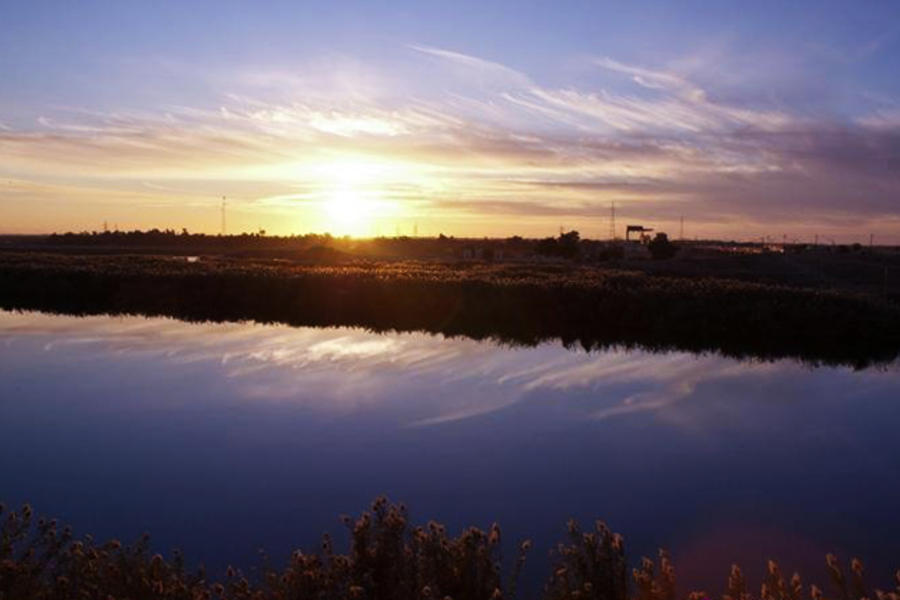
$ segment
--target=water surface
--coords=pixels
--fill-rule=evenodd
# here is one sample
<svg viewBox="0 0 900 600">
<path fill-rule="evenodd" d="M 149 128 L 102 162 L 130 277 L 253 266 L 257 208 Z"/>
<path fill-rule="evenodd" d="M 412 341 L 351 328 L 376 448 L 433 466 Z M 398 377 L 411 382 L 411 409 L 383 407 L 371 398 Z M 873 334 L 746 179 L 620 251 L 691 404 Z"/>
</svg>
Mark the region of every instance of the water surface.
<svg viewBox="0 0 900 600">
<path fill-rule="evenodd" d="M 31 502 L 41 513 L 60 517 L 80 532 L 129 540 L 148 530 L 159 549 L 182 548 L 190 560 L 218 569 L 228 564 L 251 566 L 261 545 L 276 559 L 295 547 L 314 547 L 321 532 L 340 533 L 339 513 L 358 513 L 379 493 L 408 503 L 416 520 L 437 519 L 454 529 L 500 521 L 507 540 L 529 537 L 535 541 L 528 580 L 541 580 L 550 544 L 563 537 L 566 518 L 603 519 L 624 535 L 633 560 L 662 546 L 671 549 L 682 577 L 702 585 L 721 585 L 735 559 L 757 574 L 770 556 L 823 580 L 822 557 L 827 550 L 864 557 L 882 582 L 900 561 L 900 456 L 895 447 L 900 424 L 900 372 L 895 368 L 860 371 L 811 367 L 793 362 L 741 362 L 716 356 L 628 351 L 588 353 L 550 344 L 525 349 L 423 334 L 375 334 L 356 329 L 223 324 L 197 325 L 164 318 L 63 316 L 0 312 L 0 498 L 8 503 Z"/>
</svg>

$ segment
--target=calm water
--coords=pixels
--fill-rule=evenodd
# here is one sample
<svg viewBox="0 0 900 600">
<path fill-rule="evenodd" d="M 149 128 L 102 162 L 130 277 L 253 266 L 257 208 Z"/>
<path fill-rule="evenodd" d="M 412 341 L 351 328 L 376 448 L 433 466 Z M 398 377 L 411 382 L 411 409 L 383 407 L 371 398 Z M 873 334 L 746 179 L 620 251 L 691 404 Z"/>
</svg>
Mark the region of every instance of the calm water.
<svg viewBox="0 0 900 600">
<path fill-rule="evenodd" d="M 769 556 L 824 581 L 823 553 L 858 554 L 885 583 L 891 567 L 900 565 L 900 370 L 815 369 L 792 362 L 756 363 L 678 353 L 657 355 L 635 351 L 586 354 L 551 344 L 525 349 L 418 334 L 377 335 L 354 329 L 309 329 L 239 324 L 194 325 L 166 319 L 51 316 L 0 312 L 0 498 L 9 504 L 31 501 L 40 513 L 59 517 L 80 532 L 129 540 L 148 530 L 158 548 L 182 547 L 190 560 L 218 569 L 227 564 L 253 565 L 260 545 L 279 560 L 295 547 L 313 547 L 322 532 L 340 533 L 339 513 L 358 513 L 379 493 L 408 503 L 416 520 L 438 519 L 454 529 L 500 521 L 507 539 L 530 537 L 536 542 L 528 572 L 532 581 L 543 579 L 547 550 L 563 535 L 566 518 L 604 519 L 624 535 L 633 560 L 662 546 L 672 550 L 678 571 L 691 582 L 718 587 L 735 559 L 755 575 Z"/>
</svg>

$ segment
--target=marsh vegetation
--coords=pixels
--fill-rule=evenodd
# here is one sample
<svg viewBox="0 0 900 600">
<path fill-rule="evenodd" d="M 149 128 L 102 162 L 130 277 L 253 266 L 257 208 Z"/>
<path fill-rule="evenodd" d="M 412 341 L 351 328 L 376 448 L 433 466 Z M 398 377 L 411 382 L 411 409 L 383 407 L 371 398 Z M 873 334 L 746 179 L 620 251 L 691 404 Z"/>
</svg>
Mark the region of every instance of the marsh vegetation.
<svg viewBox="0 0 900 600">
<path fill-rule="evenodd" d="M 149 534 L 127 546 L 116 540 L 97 542 L 89 536 L 78 538 L 54 519 L 36 518 L 30 505 L 6 513 L 0 504 L 0 600 L 50 600 L 69 598 L 109 599 L 116 598 L 191 600 L 213 598 L 248 600 L 364 599 L 385 600 L 442 599 L 493 600 L 539 597 L 548 600 L 666 600 L 720 597 L 724 600 L 823 600 L 826 596 L 818 585 L 805 586 L 798 573 L 786 579 L 775 562 L 769 561 L 765 580 L 752 587 L 736 564 L 725 578 L 722 594 L 690 591 L 690 582 L 679 586 L 669 553 L 661 550 L 656 561 L 644 557 L 630 571 L 623 538 L 600 521 L 585 531 L 574 521 L 568 522 L 566 538 L 552 552 L 552 569 L 540 595 L 517 591 L 517 581 L 532 548 L 528 539 L 517 543 L 511 560 L 503 561 L 500 525 L 494 524 L 486 531 L 471 526 L 454 537 L 438 522 L 414 526 L 405 507 L 381 497 L 357 518 L 342 517 L 350 535 L 347 552 L 337 551 L 331 537 L 325 534 L 317 550 L 295 550 L 282 566 L 265 563 L 251 573 L 229 566 L 221 582 L 201 569 L 189 569 L 185 558 L 177 551 L 168 558 L 152 553 Z M 862 562 L 854 558 L 846 572 L 833 555 L 826 556 L 826 565 L 834 591 L 826 597 L 838 600 L 896 600 L 900 595 L 900 570 L 885 590 L 868 588 Z"/>
<path fill-rule="evenodd" d="M 732 357 L 797 358 L 810 362 L 861 366 L 894 360 L 900 350 L 900 306 L 890 300 L 845 290 L 826 290 L 723 278 L 674 276 L 567 263 L 492 263 L 477 261 L 447 263 L 414 261 L 366 262 L 332 265 L 311 265 L 261 259 L 213 257 L 188 262 L 184 257 L 145 255 L 75 255 L 32 253 L 0 253 L 0 308 L 33 309 L 74 314 L 134 314 L 170 316 L 188 320 L 247 320 L 314 326 L 349 325 L 377 331 L 422 331 L 530 346 L 550 339 L 589 349 L 638 346 L 653 350 L 715 351 Z"/>
</svg>

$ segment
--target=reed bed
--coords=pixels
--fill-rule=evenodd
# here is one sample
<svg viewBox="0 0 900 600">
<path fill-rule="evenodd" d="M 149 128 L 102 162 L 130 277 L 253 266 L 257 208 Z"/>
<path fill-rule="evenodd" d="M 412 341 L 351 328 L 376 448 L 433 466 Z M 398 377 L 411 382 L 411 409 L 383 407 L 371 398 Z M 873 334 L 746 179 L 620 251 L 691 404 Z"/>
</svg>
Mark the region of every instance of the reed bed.
<svg viewBox="0 0 900 600">
<path fill-rule="evenodd" d="M 541 592 L 516 589 L 531 543 L 523 541 L 509 565 L 501 559 L 501 529 L 496 524 L 486 531 L 472 527 L 453 538 L 441 524 L 412 525 L 406 508 L 381 497 L 358 517 L 343 519 L 351 535 L 348 552 L 338 553 L 327 535 L 315 551 L 294 551 L 282 567 L 266 566 L 253 578 L 230 566 L 220 582 L 209 577 L 202 569 L 187 570 L 184 557 L 177 553 L 167 558 L 152 552 L 148 535 L 127 546 L 116 540 L 98 543 L 89 536 L 77 539 L 69 528 L 61 528 L 55 520 L 37 519 L 28 504 L 16 511 L 5 511 L 0 504 L 0 600 L 54 600 L 58 599 L 147 600 L 314 600 L 362 599 L 381 600 L 499 600 L 517 598 L 542 598 L 546 600 L 702 600 L 717 596 L 697 591 L 683 591 L 668 553 L 660 551 L 657 561 L 645 558 L 629 571 L 623 538 L 598 521 L 588 532 L 570 521 L 567 539 L 554 550 L 551 572 Z M 832 554 L 825 560 L 831 586 L 827 593 L 817 585 L 805 585 L 797 573 L 786 579 L 775 562 L 769 561 L 765 579 L 752 589 L 738 566 L 733 566 L 718 597 L 725 600 L 898 600 L 900 596 L 900 571 L 884 591 L 867 586 L 862 562 L 854 558 L 846 571 Z"/>
<path fill-rule="evenodd" d="M 591 350 L 613 347 L 639 347 L 656 351 L 682 350 L 767 359 L 796 358 L 812 363 L 845 364 L 860 367 L 893 361 L 900 351 L 900 306 L 889 301 L 851 293 L 711 278 L 662 276 L 564 263 L 515 264 L 399 262 L 334 265 L 300 265 L 282 261 L 212 258 L 189 262 L 184 258 L 140 255 L 69 255 L 30 253 L 0 254 L 0 308 L 32 309 L 71 314 L 132 314 L 169 316 L 192 321 L 251 321 L 309 326 L 359 326 L 375 331 L 423 331 L 528 346 L 550 340 Z"/>
</svg>

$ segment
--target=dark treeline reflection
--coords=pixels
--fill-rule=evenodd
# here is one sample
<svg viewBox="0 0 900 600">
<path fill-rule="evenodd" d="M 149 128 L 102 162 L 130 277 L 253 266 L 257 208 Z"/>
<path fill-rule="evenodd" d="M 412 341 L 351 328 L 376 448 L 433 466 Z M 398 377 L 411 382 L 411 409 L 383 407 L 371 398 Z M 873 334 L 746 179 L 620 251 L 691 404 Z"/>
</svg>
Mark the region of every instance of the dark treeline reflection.
<svg viewBox="0 0 900 600">
<path fill-rule="evenodd" d="M 375 331 L 422 331 L 530 346 L 549 340 L 593 350 L 614 346 L 639 347 L 653 351 L 719 352 L 729 357 L 795 358 L 810 362 L 860 367 L 895 360 L 900 349 L 900 309 L 894 304 L 866 296 L 716 279 L 659 277 L 638 273 L 558 265 L 516 265 L 401 263 L 330 266 L 300 266 L 242 259 L 189 262 L 184 259 L 140 256 L 71 256 L 7 253 L 0 262 L 0 307 L 7 309 L 32 309 L 69 314 L 131 314 L 169 316 L 190 321 L 248 320 L 304 326 L 359 326 Z"/>
</svg>

